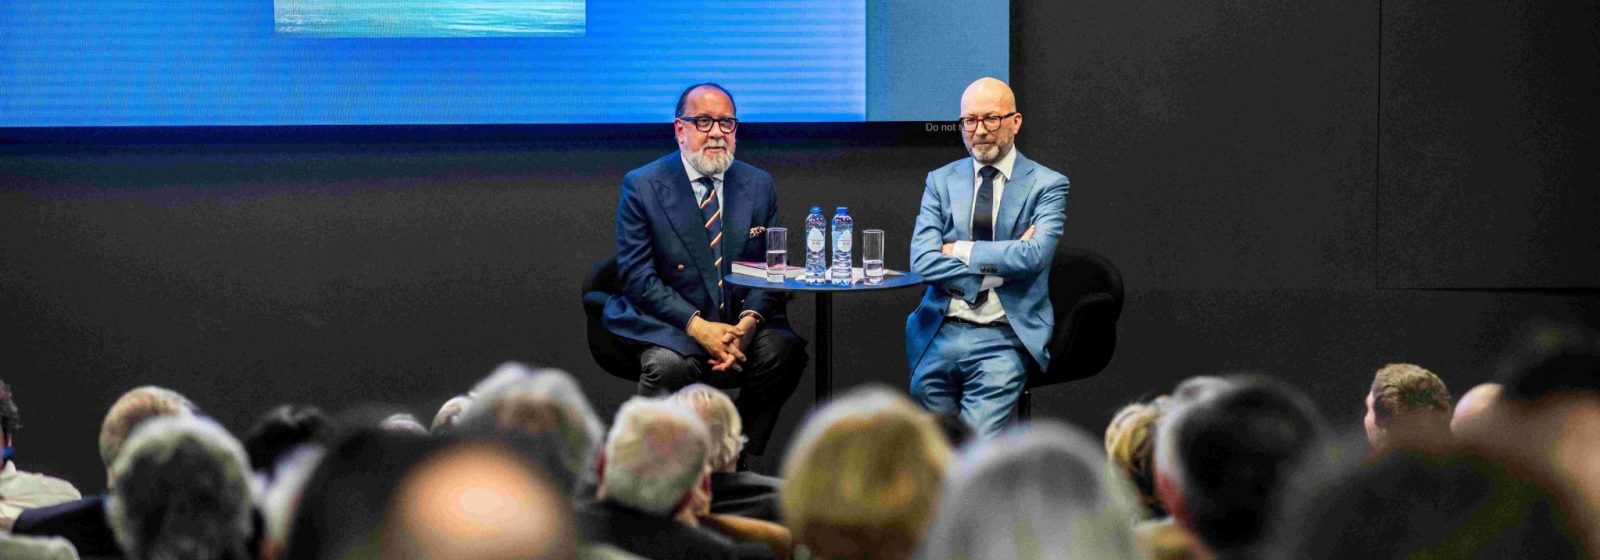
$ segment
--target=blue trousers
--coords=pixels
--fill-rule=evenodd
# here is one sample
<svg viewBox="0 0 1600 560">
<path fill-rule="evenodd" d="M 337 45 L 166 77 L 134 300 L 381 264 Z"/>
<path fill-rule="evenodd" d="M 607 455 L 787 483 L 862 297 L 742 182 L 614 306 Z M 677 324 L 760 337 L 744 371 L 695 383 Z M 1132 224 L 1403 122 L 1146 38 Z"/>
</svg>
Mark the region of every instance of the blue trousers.
<svg viewBox="0 0 1600 560">
<path fill-rule="evenodd" d="M 941 326 L 912 375 L 910 393 L 920 406 L 936 414 L 957 413 L 983 439 L 993 438 L 1006 427 L 1029 374 L 1039 368 L 1009 325 L 976 326 L 947 319 Z"/>
</svg>

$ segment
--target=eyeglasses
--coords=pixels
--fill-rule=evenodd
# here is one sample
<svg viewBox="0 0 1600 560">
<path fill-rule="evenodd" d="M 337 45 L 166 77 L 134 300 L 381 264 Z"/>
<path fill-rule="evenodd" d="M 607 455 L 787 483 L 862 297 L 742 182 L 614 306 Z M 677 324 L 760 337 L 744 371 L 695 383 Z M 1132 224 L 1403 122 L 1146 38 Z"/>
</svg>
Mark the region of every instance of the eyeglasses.
<svg viewBox="0 0 1600 560">
<path fill-rule="evenodd" d="M 963 130 L 970 132 L 975 131 L 978 123 L 982 122 L 986 130 L 991 131 L 995 131 L 1003 120 L 1019 114 L 1018 112 L 1011 112 L 1004 115 L 993 116 L 993 115 L 979 118 L 971 117 L 963 117 L 958 120 Z"/>
<path fill-rule="evenodd" d="M 679 117 L 678 120 L 692 123 L 696 130 L 703 132 L 709 132 L 714 122 L 724 133 L 734 133 L 738 124 L 738 119 L 732 117 L 720 118 L 713 118 L 706 116 L 696 116 L 694 117 Z"/>
</svg>

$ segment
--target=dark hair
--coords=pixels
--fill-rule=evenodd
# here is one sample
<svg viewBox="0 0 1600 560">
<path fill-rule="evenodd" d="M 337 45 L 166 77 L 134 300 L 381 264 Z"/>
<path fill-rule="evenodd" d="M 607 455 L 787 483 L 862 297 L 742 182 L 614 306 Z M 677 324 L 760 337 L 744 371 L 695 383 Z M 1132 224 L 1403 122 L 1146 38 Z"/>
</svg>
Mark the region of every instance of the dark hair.
<svg viewBox="0 0 1600 560">
<path fill-rule="evenodd" d="M 270 469 L 283 454 L 299 445 L 319 440 L 331 433 L 332 425 L 330 418 L 313 405 L 286 404 L 277 407 L 263 415 L 246 433 L 243 441 L 252 469 L 258 471 Z"/>
<path fill-rule="evenodd" d="M 4 445 L 3 438 L 11 436 L 20 425 L 19 411 L 13 399 L 12 389 L 4 381 L 0 379 L 0 445 Z M 0 460 L 0 464 L 5 463 Z"/>
<path fill-rule="evenodd" d="M 1504 387 L 1503 394 L 1506 398 L 1522 401 L 1534 401 L 1555 393 L 1573 391 L 1600 394 L 1600 335 L 1593 330 L 1582 326 L 1541 321 L 1526 327 L 1501 361 L 1497 377 Z"/>
<path fill-rule="evenodd" d="M 1214 550 L 1225 550 L 1256 544 L 1280 490 L 1291 477 L 1309 451 L 1320 448 L 1326 430 L 1324 420 L 1303 394 L 1293 388 L 1265 378 L 1249 376 L 1229 378 L 1235 383 L 1177 408 L 1171 429 L 1159 437 L 1173 437 L 1177 475 L 1189 514 L 1189 523 L 1195 534 Z"/>
<path fill-rule="evenodd" d="M 305 484 L 288 534 L 283 557 L 313 560 L 349 558 L 353 551 L 375 540 L 393 492 L 405 473 L 425 456 L 442 439 L 378 428 L 374 424 L 340 423 L 350 427 L 328 450 Z"/>
<path fill-rule="evenodd" d="M 1311 560 L 1361 558 L 1510 558 L 1573 559 L 1583 557 L 1580 538 L 1563 514 L 1557 500 L 1547 490 L 1482 458 L 1460 452 L 1435 456 L 1412 453 L 1393 453 L 1361 467 L 1321 479 L 1287 501 L 1291 502 L 1281 515 L 1275 557 Z"/>
<path fill-rule="evenodd" d="M 731 93 L 719 84 L 712 82 L 705 82 L 692 85 L 683 90 L 678 99 L 674 114 L 675 117 L 685 117 L 684 113 L 689 95 L 695 90 L 702 87 L 710 87 L 718 90 L 728 97 L 730 103 L 736 114 L 737 110 L 736 104 Z"/>
</svg>

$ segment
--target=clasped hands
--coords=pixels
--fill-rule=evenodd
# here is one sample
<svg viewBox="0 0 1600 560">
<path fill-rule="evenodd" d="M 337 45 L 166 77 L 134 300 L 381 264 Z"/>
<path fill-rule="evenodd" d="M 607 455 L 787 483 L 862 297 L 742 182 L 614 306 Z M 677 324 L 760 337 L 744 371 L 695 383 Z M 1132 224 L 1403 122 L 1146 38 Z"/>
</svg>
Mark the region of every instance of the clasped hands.
<svg viewBox="0 0 1600 560">
<path fill-rule="evenodd" d="M 1036 226 L 1031 225 L 1019 239 L 1025 241 L 1031 239 L 1036 231 Z M 946 255 L 954 256 L 954 243 L 944 243 L 941 249 L 941 252 Z"/>
<path fill-rule="evenodd" d="M 698 316 L 693 317 L 687 326 L 687 333 L 710 354 L 710 363 L 712 371 L 742 371 L 742 363 L 746 361 L 744 350 L 748 348 L 758 326 L 755 316 L 748 314 L 740 318 L 737 324 L 732 325 L 724 323 L 708 321 Z"/>
</svg>

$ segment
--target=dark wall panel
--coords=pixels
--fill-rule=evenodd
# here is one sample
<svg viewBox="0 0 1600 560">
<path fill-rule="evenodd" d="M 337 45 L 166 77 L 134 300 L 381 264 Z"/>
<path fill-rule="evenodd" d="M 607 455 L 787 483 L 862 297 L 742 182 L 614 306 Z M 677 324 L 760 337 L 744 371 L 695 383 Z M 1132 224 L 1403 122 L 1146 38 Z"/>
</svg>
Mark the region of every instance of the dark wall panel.
<svg viewBox="0 0 1600 560">
<path fill-rule="evenodd" d="M 1381 117 L 1382 151 L 1378 221 L 1380 285 L 1395 288 L 1519 288 L 1600 287 L 1600 112 L 1600 2 L 1516 0 L 1462 3 L 1433 0 L 1389 0 L 1384 3 Z"/>
</svg>

